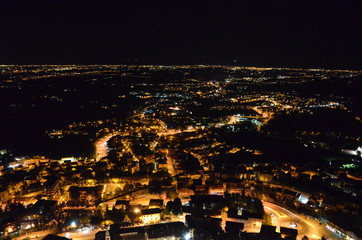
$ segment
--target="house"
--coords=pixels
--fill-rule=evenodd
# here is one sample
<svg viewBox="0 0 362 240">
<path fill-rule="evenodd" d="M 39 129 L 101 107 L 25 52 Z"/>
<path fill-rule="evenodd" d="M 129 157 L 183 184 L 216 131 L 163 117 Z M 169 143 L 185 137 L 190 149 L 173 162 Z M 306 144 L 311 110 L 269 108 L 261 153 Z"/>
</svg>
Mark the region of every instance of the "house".
<svg viewBox="0 0 362 240">
<path fill-rule="evenodd" d="M 97 232 L 95 236 L 95 240 L 179 240 L 183 239 L 183 236 L 188 232 L 183 222 L 171 222 L 169 223 L 165 223 L 136 227 L 123 227 L 119 224 L 114 224 L 110 226 L 110 230 Z"/>
<path fill-rule="evenodd" d="M 188 188 L 179 188 L 178 190 L 179 198 L 182 199 L 190 199 L 190 196 L 195 194 L 194 191 Z"/>
<path fill-rule="evenodd" d="M 223 196 L 225 191 L 224 186 L 222 185 L 218 185 L 216 186 L 210 186 L 208 192 L 209 195 L 219 195 Z"/>
<path fill-rule="evenodd" d="M 145 231 L 143 227 L 137 227 L 123 228 L 118 225 L 111 225 L 110 230 L 104 231 L 100 231 L 95 234 L 95 240 L 146 240 Z"/>
<path fill-rule="evenodd" d="M 280 227 L 280 229 L 281 237 L 285 239 L 296 240 L 298 234 L 298 230 L 290 228 Z"/>
<path fill-rule="evenodd" d="M 165 202 L 161 199 L 151 199 L 149 203 L 149 208 L 162 208 L 163 206 L 163 202 Z"/>
<path fill-rule="evenodd" d="M 192 215 L 186 215 L 186 221 L 189 228 L 194 229 L 195 238 L 193 239 L 202 239 L 204 235 L 209 235 L 214 234 L 222 230 L 221 225 L 222 220 L 219 218 L 215 218 L 202 216 Z"/>
<path fill-rule="evenodd" d="M 115 208 L 119 210 L 120 209 L 124 210 L 129 208 L 130 204 L 130 201 L 128 200 L 117 200 L 115 204 Z"/>
<path fill-rule="evenodd" d="M 273 175 L 268 173 L 260 173 L 259 176 L 259 181 L 264 182 L 271 182 L 273 178 Z"/>
<path fill-rule="evenodd" d="M 147 209 L 141 210 L 141 216 L 139 218 L 145 223 L 153 223 L 157 222 L 161 220 L 161 209 L 159 208 L 150 208 L 152 209 Z"/>
<path fill-rule="evenodd" d="M 38 182 L 37 176 L 35 175 L 27 175 L 26 177 L 25 175 L 24 181 L 25 181 L 27 185 L 33 184 Z"/>
<path fill-rule="evenodd" d="M 231 194 L 241 194 L 244 189 L 242 187 L 238 186 L 235 184 L 229 184 L 226 188 L 228 193 Z"/>
<path fill-rule="evenodd" d="M 113 231 L 117 231 L 119 238 L 115 238 L 117 239 L 132 240 L 141 240 L 145 239 L 146 240 L 145 232 L 144 228 L 138 227 L 132 227 L 130 228 L 124 228 L 116 229 Z M 114 233 L 111 229 L 110 232 L 109 236 L 112 240 L 112 237 L 110 236 L 114 236 Z M 106 240 L 108 240 L 107 238 Z"/>
<path fill-rule="evenodd" d="M 169 222 L 171 223 L 161 224 L 157 224 L 153 225 L 150 227 L 146 227 L 147 239 L 152 240 L 179 240 L 183 239 L 183 237 L 186 231 L 185 225 L 181 222 Z"/>
<path fill-rule="evenodd" d="M 42 200 L 39 200 L 34 204 L 33 209 L 37 211 L 39 214 L 48 213 L 51 211 L 54 211 L 57 204 L 57 201 L 51 200 L 46 200 L 40 199 Z"/>
<path fill-rule="evenodd" d="M 244 229 L 244 225 L 243 223 L 233 222 L 227 221 L 226 224 L 226 232 L 230 238 L 235 239 L 236 239 L 240 236 L 240 232 Z"/>
<path fill-rule="evenodd" d="M 220 215 L 221 211 L 221 209 L 224 205 L 225 204 L 225 200 L 223 196 L 215 195 L 193 195 L 190 202 L 191 212 L 194 212 L 192 213 L 198 212 L 207 215 Z"/>
<path fill-rule="evenodd" d="M 240 234 L 240 238 L 238 239 L 247 240 L 266 240 L 264 239 L 273 240 L 295 240 L 298 233 L 298 231 L 294 229 L 282 228 L 280 233 L 276 232 L 276 226 L 264 225 L 263 224 L 259 233 L 241 232 Z"/>
<path fill-rule="evenodd" d="M 72 186 L 68 189 L 68 193 L 69 199 L 73 200 L 71 201 L 86 202 L 93 203 L 99 199 L 100 198 L 103 187 L 104 186 L 98 185 L 100 186 L 90 187 L 84 187 Z"/>
<path fill-rule="evenodd" d="M 244 227 L 242 231 L 253 232 L 258 232 L 261 230 L 263 219 L 263 217 L 258 214 L 253 214 L 249 212 L 244 210 L 240 212 L 236 209 L 229 209 L 227 216 L 227 221 L 232 222 L 238 223 L 242 223 Z"/>
</svg>

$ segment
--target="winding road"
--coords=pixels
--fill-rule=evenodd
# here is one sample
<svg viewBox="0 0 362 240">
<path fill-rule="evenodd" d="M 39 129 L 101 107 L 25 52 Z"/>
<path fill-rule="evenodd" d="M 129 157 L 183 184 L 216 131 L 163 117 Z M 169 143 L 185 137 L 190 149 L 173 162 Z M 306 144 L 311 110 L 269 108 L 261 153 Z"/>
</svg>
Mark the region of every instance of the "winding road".
<svg viewBox="0 0 362 240">
<path fill-rule="evenodd" d="M 111 133 L 99 139 L 94 143 L 95 147 L 95 157 L 96 161 L 98 161 L 102 158 L 107 156 L 109 150 L 108 147 L 107 142 L 113 137 L 120 134 L 121 133 L 116 132 L 115 133 Z"/>
<path fill-rule="evenodd" d="M 304 235 L 313 240 L 320 240 L 323 236 L 328 239 L 332 240 L 333 239 L 343 239 L 338 236 L 326 228 L 325 224 L 324 224 L 317 220 L 305 216 L 300 214 L 296 214 L 282 207 L 272 203 L 263 201 L 264 208 L 265 212 L 271 216 L 272 220 L 272 224 L 277 227 L 277 231 L 280 231 L 280 227 L 285 227 L 292 228 L 291 224 L 293 221 L 297 225 L 296 229 L 298 230 L 298 235 L 297 239 L 300 240 Z"/>
</svg>

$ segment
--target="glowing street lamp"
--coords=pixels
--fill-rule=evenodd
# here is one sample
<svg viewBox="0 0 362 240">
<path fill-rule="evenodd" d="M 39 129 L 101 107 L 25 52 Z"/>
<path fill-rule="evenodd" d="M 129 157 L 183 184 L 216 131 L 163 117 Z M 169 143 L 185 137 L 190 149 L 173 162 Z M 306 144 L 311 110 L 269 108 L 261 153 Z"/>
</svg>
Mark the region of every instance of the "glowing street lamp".
<svg viewBox="0 0 362 240">
<path fill-rule="evenodd" d="M 77 226 L 75 221 L 72 221 L 70 225 L 71 228 L 76 228 Z"/>
</svg>

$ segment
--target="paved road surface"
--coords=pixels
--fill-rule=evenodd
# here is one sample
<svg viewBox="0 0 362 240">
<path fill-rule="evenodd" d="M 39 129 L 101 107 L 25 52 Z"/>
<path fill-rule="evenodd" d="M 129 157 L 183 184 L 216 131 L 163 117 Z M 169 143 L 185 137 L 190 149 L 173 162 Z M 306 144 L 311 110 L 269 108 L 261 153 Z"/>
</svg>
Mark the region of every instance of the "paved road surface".
<svg viewBox="0 0 362 240">
<path fill-rule="evenodd" d="M 95 238 L 95 234 L 99 231 L 100 231 L 99 229 L 95 229 L 95 230 L 84 232 L 67 232 L 59 234 L 57 235 L 60 236 L 69 238 L 73 240 L 94 240 Z"/>
<path fill-rule="evenodd" d="M 26 238 L 28 238 L 32 240 L 39 240 L 43 239 L 46 235 L 50 234 L 54 234 L 54 231 L 52 230 L 45 230 L 47 231 L 43 231 L 31 232 L 26 234 L 13 239 L 14 240 L 22 240 Z"/>
<path fill-rule="evenodd" d="M 295 214 L 280 206 L 264 201 L 263 203 L 265 212 L 272 216 L 272 222 L 274 226 L 277 226 L 277 231 L 279 231 L 281 227 L 286 227 L 291 228 L 291 223 L 293 222 L 297 224 L 298 235 L 297 240 L 301 239 L 305 235 L 309 237 L 309 239 L 316 240 L 320 240 L 322 236 L 326 237 L 328 239 L 342 239 L 336 235 L 325 227 L 325 225 L 319 221 L 311 218 L 306 217 L 300 214 Z"/>
</svg>

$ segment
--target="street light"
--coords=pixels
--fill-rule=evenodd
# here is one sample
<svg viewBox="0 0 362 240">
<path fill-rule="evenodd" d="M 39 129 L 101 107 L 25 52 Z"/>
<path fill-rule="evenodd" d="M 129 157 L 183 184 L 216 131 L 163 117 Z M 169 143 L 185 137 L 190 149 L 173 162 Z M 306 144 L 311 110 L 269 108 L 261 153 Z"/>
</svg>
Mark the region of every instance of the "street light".
<svg viewBox="0 0 362 240">
<path fill-rule="evenodd" d="M 72 221 L 70 225 L 71 228 L 76 228 L 77 226 L 75 221 Z"/>
</svg>

